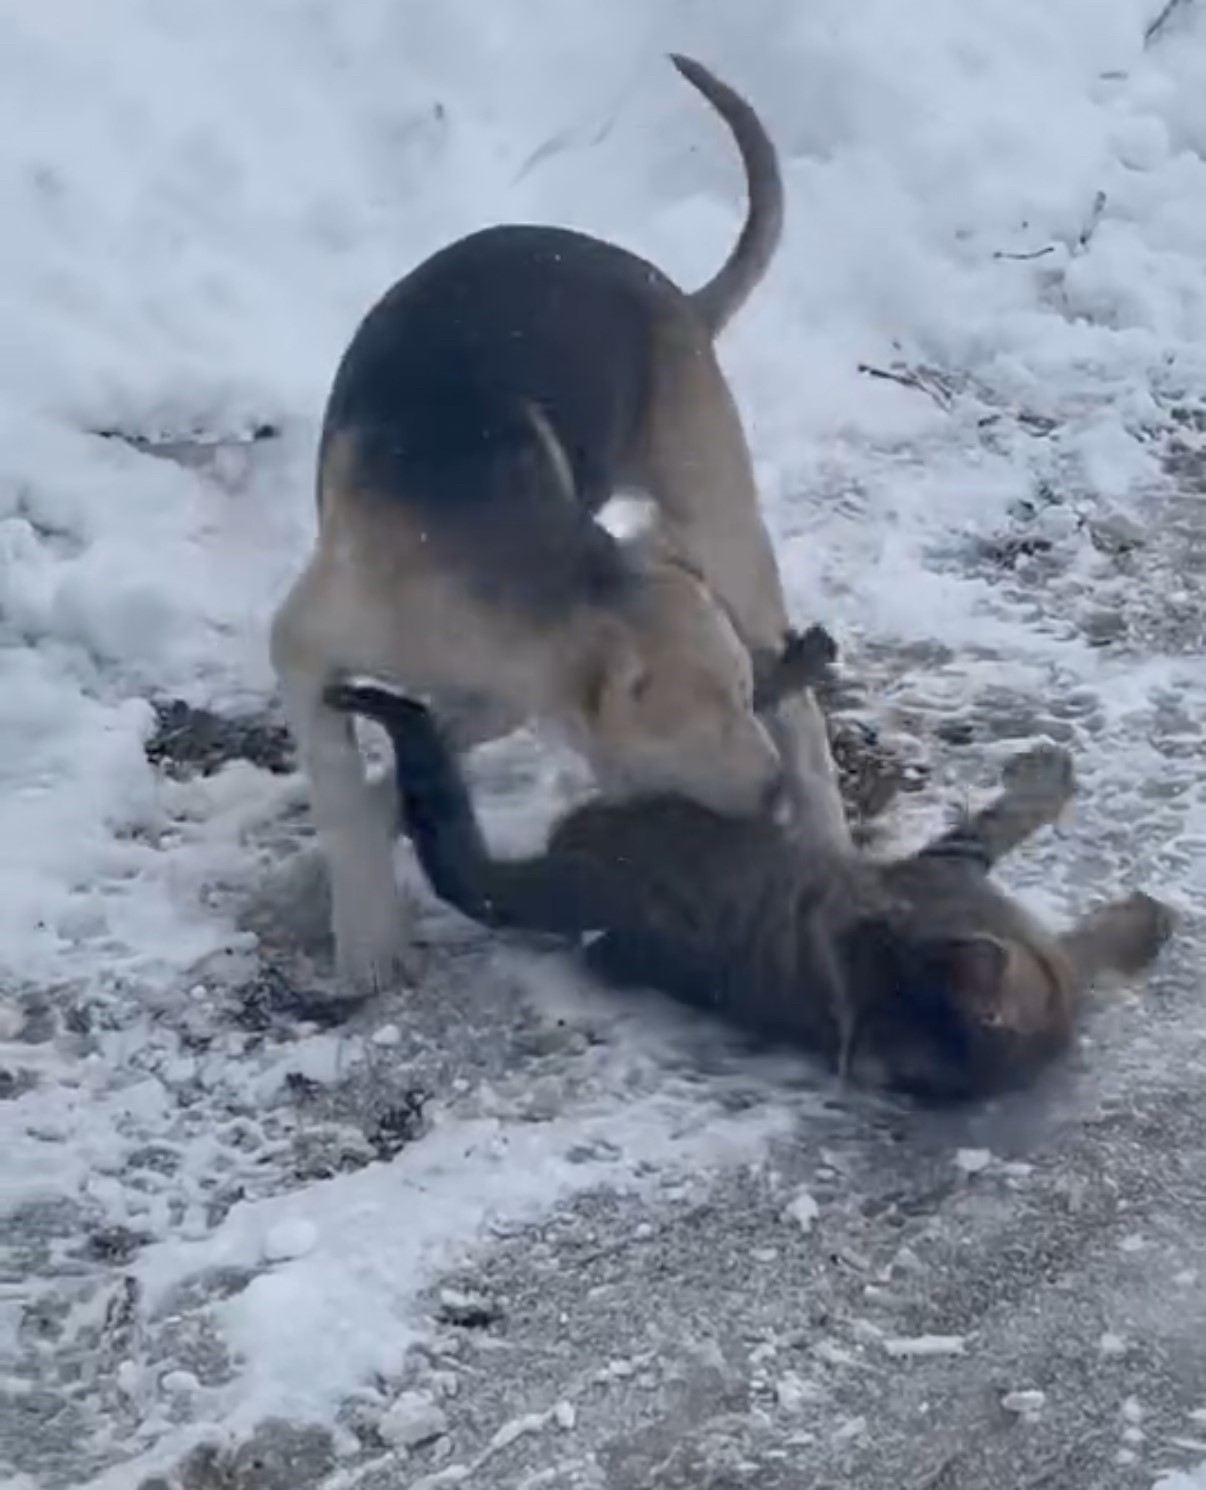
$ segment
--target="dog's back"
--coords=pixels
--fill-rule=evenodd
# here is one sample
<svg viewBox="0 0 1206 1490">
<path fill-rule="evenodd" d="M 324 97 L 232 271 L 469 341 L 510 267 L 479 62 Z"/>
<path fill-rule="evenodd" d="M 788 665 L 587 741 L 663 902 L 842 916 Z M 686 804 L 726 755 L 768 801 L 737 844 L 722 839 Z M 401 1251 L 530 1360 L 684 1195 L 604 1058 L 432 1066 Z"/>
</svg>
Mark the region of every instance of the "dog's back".
<svg viewBox="0 0 1206 1490">
<path fill-rule="evenodd" d="M 648 386 L 652 330 L 679 292 L 651 265 L 618 247 L 560 227 L 502 225 L 481 230 L 437 252 L 395 286 L 368 314 L 345 354 L 334 381 L 326 416 L 326 429 L 360 434 L 364 473 L 383 493 L 433 505 L 433 517 L 454 503 L 483 504 L 491 499 L 479 486 L 451 481 L 438 493 L 429 488 L 442 469 L 495 454 L 510 454 L 520 433 L 535 434 L 525 409 L 534 406 L 548 420 L 565 455 L 578 499 L 591 510 L 602 504 L 634 436 Z"/>
<path fill-rule="evenodd" d="M 323 456 L 338 436 L 351 455 L 341 483 L 376 500 L 404 505 L 410 525 L 420 527 L 441 566 L 470 578 L 499 604 L 544 616 L 583 600 L 606 604 L 620 598 L 628 568 L 615 541 L 591 518 L 623 476 L 647 388 L 651 329 L 666 290 L 635 257 L 583 235 L 556 228 L 501 226 L 484 230 L 443 249 L 403 280 L 368 314 L 337 370 L 324 423 Z"/>
<path fill-rule="evenodd" d="M 327 403 L 319 461 L 319 503 L 331 489 L 401 505 L 444 567 L 471 580 L 477 594 L 545 621 L 576 602 L 615 603 L 630 586 L 631 568 L 616 542 L 591 519 L 617 489 L 643 483 L 647 421 L 654 416 L 656 367 L 710 352 L 711 340 L 762 277 L 781 236 L 783 204 L 776 152 L 755 112 L 738 94 L 690 58 L 672 58 L 679 71 L 717 110 L 733 132 L 747 170 L 750 209 L 740 238 L 720 272 L 694 295 L 686 294 L 652 263 L 614 244 L 572 230 L 536 224 L 487 227 L 443 248 L 402 279 L 369 311 L 344 353 Z"/>
<path fill-rule="evenodd" d="M 695 60 L 676 54 L 670 58 L 681 75 L 710 103 L 730 129 L 746 171 L 749 209 L 740 236 L 724 264 L 707 284 L 687 295 L 651 262 L 592 235 L 541 225 L 502 225 L 478 231 L 438 251 L 403 279 L 368 313 L 342 359 L 327 406 L 323 444 L 335 431 L 356 430 L 367 436 L 366 469 L 389 475 L 394 459 L 433 463 L 478 444 L 507 449 L 525 405 L 539 410 L 564 453 L 578 499 L 592 511 L 607 500 L 630 454 L 648 392 L 654 337 L 667 329 L 682 340 L 710 342 L 746 300 L 765 273 L 783 234 L 784 194 L 776 151 L 756 112 L 743 97 Z M 478 494 L 464 488 L 448 496 L 474 502 Z"/>
</svg>

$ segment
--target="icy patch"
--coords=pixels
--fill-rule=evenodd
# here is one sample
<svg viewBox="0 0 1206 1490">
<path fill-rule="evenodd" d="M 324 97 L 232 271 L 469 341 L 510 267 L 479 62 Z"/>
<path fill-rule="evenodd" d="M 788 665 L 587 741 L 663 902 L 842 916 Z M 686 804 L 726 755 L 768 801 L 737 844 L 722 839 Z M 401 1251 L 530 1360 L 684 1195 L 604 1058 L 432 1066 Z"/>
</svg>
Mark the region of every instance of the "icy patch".
<svg viewBox="0 0 1206 1490">
<path fill-rule="evenodd" d="M 421 1392 L 406 1392 L 395 1400 L 380 1421 L 379 1432 L 386 1443 L 405 1450 L 430 1442 L 446 1431 L 448 1421 L 447 1415 L 432 1398 Z"/>
<path fill-rule="evenodd" d="M 820 1214 L 820 1207 L 811 1193 L 802 1189 L 785 1208 L 785 1214 L 788 1219 L 795 1222 L 806 1235 L 811 1232 Z"/>
<path fill-rule="evenodd" d="M 1175 1471 L 1161 1476 L 1153 1485 L 1153 1490 L 1206 1490 L 1206 1459 L 1195 1470 L 1185 1471 Z"/>
<path fill-rule="evenodd" d="M 962 1335 L 924 1335 L 919 1337 L 886 1339 L 882 1342 L 884 1351 L 891 1357 L 898 1359 L 925 1358 L 940 1356 L 957 1356 L 965 1353 L 967 1341 Z"/>
<path fill-rule="evenodd" d="M 1001 1398 L 1001 1404 L 1004 1410 L 1025 1418 L 1037 1415 L 1046 1404 L 1046 1393 L 1037 1389 L 1028 1388 L 1008 1392 Z"/>
</svg>

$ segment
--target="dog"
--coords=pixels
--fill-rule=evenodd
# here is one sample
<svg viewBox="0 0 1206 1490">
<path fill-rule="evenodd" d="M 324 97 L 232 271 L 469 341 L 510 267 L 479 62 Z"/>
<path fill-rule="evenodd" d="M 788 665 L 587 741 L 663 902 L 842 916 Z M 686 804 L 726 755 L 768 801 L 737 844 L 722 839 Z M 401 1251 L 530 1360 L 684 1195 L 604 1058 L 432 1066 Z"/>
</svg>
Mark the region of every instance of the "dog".
<svg viewBox="0 0 1206 1490">
<path fill-rule="evenodd" d="M 662 794 L 622 801 L 592 800 L 559 821 L 543 853 L 510 861 L 490 856 L 461 773 L 437 720 L 421 703 L 370 685 L 340 683 L 327 693 L 332 707 L 373 717 L 391 736 L 405 824 L 432 889 L 445 901 L 487 927 L 554 934 L 582 944 L 586 965 L 608 983 L 627 988 L 654 987 L 774 1042 L 792 1043 L 818 1053 L 852 1081 L 939 1103 L 985 1096 L 1024 1083 L 1068 1047 L 1087 991 L 1103 974 L 1135 975 L 1149 965 L 1174 928 L 1173 912 L 1141 891 L 1093 910 L 1063 933 L 1052 932 L 993 882 L 989 872 L 1001 858 L 1059 816 L 1076 789 L 1069 753 L 1044 744 L 1011 760 L 998 798 L 909 856 L 881 861 L 860 853 L 802 852 L 800 845 L 764 816 L 729 817 L 681 796 Z"/>
<path fill-rule="evenodd" d="M 327 403 L 318 454 L 316 550 L 271 621 L 270 651 L 285 714 L 296 740 L 331 881 L 337 976 L 354 993 L 369 993 L 409 971 L 410 925 L 389 867 L 395 818 L 369 790 L 349 718 L 324 702 L 324 686 L 340 674 L 366 674 L 432 699 L 461 751 L 539 719 L 560 727 L 606 794 L 672 789 L 719 811 L 755 811 L 787 796 L 799 832 L 811 841 L 843 843 L 849 838 L 822 714 L 807 690 L 762 719 L 751 706 L 755 660 L 778 655 L 789 625 L 775 554 L 762 520 L 742 421 L 714 351 L 715 338 L 761 280 L 782 236 L 783 193 L 776 151 L 751 105 L 696 61 L 674 55 L 673 64 L 730 127 L 747 171 L 748 215 L 731 255 L 709 284 L 687 294 L 651 263 L 613 244 L 559 227 L 502 225 L 481 230 L 440 250 L 392 287 L 365 317 L 341 359 Z M 621 544 L 596 520 L 610 498 L 639 492 L 657 514 L 653 532 Z"/>
</svg>

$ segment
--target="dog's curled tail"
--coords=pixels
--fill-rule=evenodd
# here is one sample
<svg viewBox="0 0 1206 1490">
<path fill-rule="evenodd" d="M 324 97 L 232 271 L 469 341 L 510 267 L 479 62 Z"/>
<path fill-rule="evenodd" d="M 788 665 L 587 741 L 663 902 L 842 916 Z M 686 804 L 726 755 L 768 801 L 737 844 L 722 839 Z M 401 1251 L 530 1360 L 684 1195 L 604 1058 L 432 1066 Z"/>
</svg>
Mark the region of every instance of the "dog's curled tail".
<svg viewBox="0 0 1206 1490">
<path fill-rule="evenodd" d="M 777 151 L 752 105 L 700 63 L 680 54 L 669 54 L 678 72 L 716 109 L 731 130 L 743 160 L 747 178 L 748 208 L 746 220 L 734 249 L 716 276 L 689 297 L 714 337 L 738 311 L 765 274 L 781 239 L 784 215 L 784 194 Z"/>
</svg>

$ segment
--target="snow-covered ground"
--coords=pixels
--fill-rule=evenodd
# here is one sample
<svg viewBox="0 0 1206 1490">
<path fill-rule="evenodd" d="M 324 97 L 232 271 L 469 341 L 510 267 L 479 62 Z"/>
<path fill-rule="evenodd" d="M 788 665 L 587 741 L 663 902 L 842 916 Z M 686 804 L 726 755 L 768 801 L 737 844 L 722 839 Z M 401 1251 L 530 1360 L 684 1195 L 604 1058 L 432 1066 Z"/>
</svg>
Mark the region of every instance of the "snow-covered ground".
<svg viewBox="0 0 1206 1490">
<path fill-rule="evenodd" d="M 963 1177 L 932 1223 L 993 1256 L 993 1245 L 1022 1214 L 1048 1224 L 1047 1190 L 1111 1185 L 1083 1155 L 1095 1124 L 1155 1102 L 1153 1174 L 1189 1139 L 1173 1110 L 1201 1115 L 1198 909 L 1206 887 L 1206 5 L 1181 0 L 1146 42 L 1160 0 L 9 0 L 0 12 L 0 1472 L 7 1490 L 123 1489 L 189 1460 L 188 1487 L 472 1483 L 493 1489 L 680 1484 L 606 1447 L 664 1412 L 658 1382 L 617 1409 L 597 1406 L 610 1386 L 649 1376 L 631 1332 L 642 1322 L 641 1291 L 694 1277 L 740 1337 L 740 1288 L 708 1273 L 689 1218 L 707 1212 L 715 1255 L 778 1256 L 849 1237 L 878 1134 L 887 1120 L 912 1136 L 896 1147 L 900 1185 L 935 1167 Z M 1047 1105 L 1017 1109 L 983 1130 L 1014 1166 L 871 1105 L 842 1110 L 845 1168 L 829 1144 L 834 1096 L 805 1063 L 758 1057 L 656 1002 L 623 1005 L 583 986 L 558 958 L 491 947 L 429 906 L 430 985 L 324 1033 L 272 1007 L 271 960 L 307 975 L 305 909 L 243 918 L 306 836 L 297 783 L 239 761 L 213 776 L 174 779 L 147 764 L 153 699 L 173 695 L 224 711 L 264 709 L 271 692 L 264 626 L 312 537 L 311 449 L 332 366 L 362 310 L 415 260 L 476 225 L 535 219 L 599 231 L 653 257 L 687 286 L 705 279 L 726 251 L 744 208 L 732 142 L 662 55 L 697 54 L 751 96 L 783 149 L 790 208 L 786 242 L 770 276 L 724 342 L 725 359 L 747 414 L 769 516 L 800 617 L 833 627 L 855 673 L 871 681 L 872 713 L 929 759 L 935 785 L 912 809 L 939 812 L 944 794 L 988 783 L 1004 749 L 1037 733 L 1076 744 L 1085 800 L 1074 828 L 1018 863 L 1014 881 L 1054 915 L 1075 902 L 1137 882 L 1191 913 L 1150 1003 L 1104 1016 L 1085 1065 Z M 1128 1336 L 1101 1358 L 1136 1364 L 1119 1386 L 1106 1462 L 1115 1479 L 1075 1479 L 1068 1486 L 1206 1484 L 1206 1352 L 1181 1417 L 1171 1367 L 1191 1337 L 1206 1337 L 1200 1167 L 1187 1166 L 1159 1204 L 1199 1204 L 1197 1232 L 1170 1224 L 1142 1253 L 1142 1279 L 1092 1273 L 1078 1299 L 1128 1292 Z M 875 1460 L 874 1392 L 859 1406 L 857 1376 L 834 1385 L 885 1325 L 841 1343 L 812 1304 L 779 1321 L 819 1354 L 806 1371 L 779 1371 L 762 1413 L 798 1477 L 680 1481 L 690 1485 L 851 1483 Z M 532 835 L 561 789 L 548 755 L 522 739 L 486 752 L 479 771 L 503 836 Z M 990 1331 L 890 1330 L 882 1357 L 934 1400 L 961 1374 L 984 1369 Z M 513 1356 L 441 1320 L 438 1292 L 458 1272 L 510 1279 Z M 1073 1409 L 1098 1400 L 1071 1369 L 1004 1412 L 1076 1447 L 1096 1420 Z M 265 1418 L 330 1427 L 280 1473 L 228 1457 Z M 565 1257 L 592 1266 L 649 1238 L 676 1237 L 673 1265 L 568 1287 Z M 774 1217 L 820 1171 L 819 1204 L 761 1248 L 727 1203 Z M 928 1454 L 898 1457 L 894 1484 L 990 1485 Z M 209 461 L 167 460 L 137 440 L 223 442 Z M 900 1270 L 903 1235 L 865 1230 L 856 1246 Z M 732 1406 L 681 1408 L 680 1440 Z"/>
</svg>

